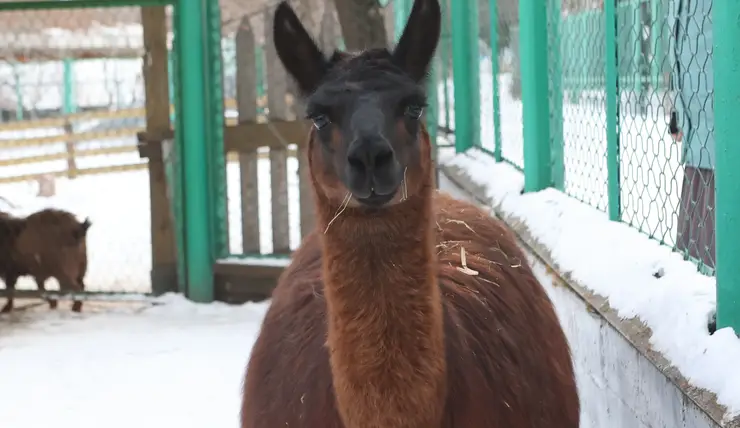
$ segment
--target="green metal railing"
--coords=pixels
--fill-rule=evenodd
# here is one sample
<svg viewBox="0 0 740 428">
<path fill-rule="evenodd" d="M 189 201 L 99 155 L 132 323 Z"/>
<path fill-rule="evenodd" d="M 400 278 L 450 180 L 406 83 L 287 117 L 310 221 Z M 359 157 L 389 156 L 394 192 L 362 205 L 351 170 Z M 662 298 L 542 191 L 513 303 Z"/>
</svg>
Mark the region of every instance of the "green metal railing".
<svg viewBox="0 0 740 428">
<path fill-rule="evenodd" d="M 451 74 L 455 98 L 440 101 L 439 124 L 453 130 L 458 153 L 476 145 L 502 162 L 508 162 L 524 170 L 526 192 L 554 187 L 601 210 L 610 220 L 624 222 L 693 260 L 704 274 L 717 275 L 718 327 L 731 326 L 740 331 L 740 265 L 733 261 L 740 249 L 740 177 L 735 166 L 740 160 L 734 129 L 740 102 L 740 42 L 739 3 L 705 0 L 702 7 L 681 10 L 675 0 L 624 0 L 604 3 L 604 8 L 564 10 L 561 0 L 520 0 L 515 16 L 503 16 L 508 3 L 488 0 L 489 30 L 477 33 L 477 11 L 466 2 L 453 2 L 449 11 L 452 43 L 452 70 L 440 73 L 438 86 L 445 88 Z M 490 49 L 490 58 L 482 58 L 476 47 L 482 41 Z M 675 117 L 681 133 L 671 133 L 671 117 Z M 447 55 L 442 42 L 438 57 Z M 676 36 L 676 24 L 685 31 Z"/>
</svg>

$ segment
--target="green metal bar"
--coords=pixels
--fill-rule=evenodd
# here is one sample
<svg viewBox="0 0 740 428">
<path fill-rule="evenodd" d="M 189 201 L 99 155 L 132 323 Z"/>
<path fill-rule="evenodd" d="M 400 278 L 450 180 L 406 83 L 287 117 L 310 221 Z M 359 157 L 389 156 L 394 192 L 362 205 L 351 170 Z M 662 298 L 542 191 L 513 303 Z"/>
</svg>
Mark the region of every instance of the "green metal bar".
<svg viewBox="0 0 740 428">
<path fill-rule="evenodd" d="M 548 69 L 547 22 L 546 3 L 542 0 L 520 0 L 519 7 L 520 61 L 523 113 L 523 149 L 525 173 L 525 192 L 532 192 L 542 190 L 552 184 L 550 158 L 550 136 L 548 94 Z"/>
<path fill-rule="evenodd" d="M 571 31 L 570 36 L 577 35 L 576 37 L 570 39 L 574 46 L 571 50 L 572 66 L 572 70 L 574 79 L 573 90 L 573 97 L 575 100 L 579 100 L 581 96 L 582 86 L 582 75 L 585 67 L 578 66 L 578 59 L 585 58 L 583 48 L 584 39 L 581 35 L 589 33 L 583 27 L 583 14 L 575 14 L 572 17 Z"/>
<path fill-rule="evenodd" d="M 22 86 L 20 80 L 20 75 L 17 62 L 13 62 L 12 67 L 14 78 L 14 88 L 16 96 L 16 119 L 20 121 L 24 119 L 24 103 L 22 90 Z"/>
<path fill-rule="evenodd" d="M 561 23 L 561 0 L 549 0 L 548 20 L 551 28 L 549 46 L 551 70 L 550 80 L 551 86 L 550 90 L 551 114 L 551 167 L 552 181 L 555 188 L 565 191 L 564 143 L 563 126 L 564 119 L 563 112 L 562 56 Z"/>
<path fill-rule="evenodd" d="M 651 0 L 650 41 L 652 54 L 651 69 L 651 85 L 654 91 L 660 88 L 663 60 L 663 39 L 662 35 L 663 11 L 662 4 L 663 0 Z"/>
<path fill-rule="evenodd" d="M 132 6 L 136 7 L 157 6 L 164 6 L 176 3 L 177 0 L 44 0 L 40 1 L 28 1 L 0 2 L 0 11 L 42 10 L 57 9 L 70 9 L 89 8 L 112 7 L 127 7 Z"/>
<path fill-rule="evenodd" d="M 258 45 L 255 52 L 255 64 L 257 76 L 257 96 L 262 98 L 265 94 L 265 69 L 264 65 L 265 59 L 265 54 L 264 49 L 262 45 Z"/>
<path fill-rule="evenodd" d="M 412 7 L 412 2 L 409 0 L 393 0 L 394 24 L 394 41 L 398 42 L 402 34 Z"/>
<path fill-rule="evenodd" d="M 184 179 L 185 254 L 187 294 L 190 299 L 199 302 L 210 302 L 214 298 L 211 250 L 209 195 L 209 173 L 206 161 L 209 157 L 207 133 L 207 120 L 209 113 L 205 98 L 206 88 L 204 28 L 206 13 L 204 1 L 180 0 L 178 15 L 179 57 L 180 61 L 182 117 L 178 118 L 182 121 L 183 154 L 182 163 Z"/>
<path fill-rule="evenodd" d="M 499 53 L 498 46 L 499 42 L 498 35 L 498 15 L 497 0 L 489 0 L 489 15 L 490 37 L 491 59 L 492 89 L 492 98 L 494 141 L 494 158 L 498 163 L 503 159 L 502 152 L 501 122 L 500 103 L 499 74 Z"/>
<path fill-rule="evenodd" d="M 74 77 L 74 60 L 70 58 L 65 58 L 63 61 L 63 112 L 66 114 L 70 114 L 76 112 L 75 82 Z"/>
<path fill-rule="evenodd" d="M 438 65 L 439 59 L 435 58 L 432 62 L 427 83 L 427 99 L 428 105 L 425 111 L 425 120 L 427 129 L 432 147 L 432 160 L 435 167 L 434 171 L 435 177 L 434 179 L 437 186 L 439 186 L 439 180 L 440 170 L 438 167 L 439 152 L 438 137 L 439 115 L 438 89 Z"/>
<path fill-rule="evenodd" d="M 620 141 L 618 124 L 619 114 L 618 100 L 619 96 L 617 53 L 616 9 L 614 2 L 606 1 L 605 6 L 605 32 L 606 54 L 605 58 L 606 92 L 606 130 L 607 152 L 607 172 L 608 210 L 610 220 L 617 221 L 621 220 L 620 168 L 619 157 Z"/>
<path fill-rule="evenodd" d="M 174 101 L 174 122 L 175 136 L 173 158 L 170 162 L 172 166 L 172 178 L 169 184 L 172 190 L 172 199 L 171 203 L 174 217 L 175 229 L 175 241 L 177 252 L 177 271 L 178 293 L 187 294 L 185 259 L 184 214 L 184 201 L 183 190 L 184 176 L 182 168 L 182 156 L 184 148 L 183 139 L 181 91 L 180 76 L 179 46 L 180 42 L 179 27 L 179 15 L 178 8 L 174 7 L 172 19 L 173 24 L 172 59 L 172 76 L 174 91 L 172 92 Z"/>
<path fill-rule="evenodd" d="M 737 113 L 740 109 L 740 87 L 737 83 L 740 79 L 740 1 L 719 1 L 714 3 L 712 11 L 714 42 L 713 68 L 714 76 L 714 126 L 716 150 L 716 206 L 714 211 L 716 216 L 717 300 L 717 328 L 732 327 L 736 333 L 740 333 L 740 265 L 737 261 L 737 257 L 740 252 L 740 170 L 737 166 L 740 161 L 740 147 L 737 143 Z"/>
<path fill-rule="evenodd" d="M 632 9 L 631 23 L 632 27 L 629 31 L 631 37 L 633 58 L 632 63 L 634 67 L 632 76 L 634 80 L 634 89 L 637 100 L 641 100 L 643 90 L 641 77 L 643 72 L 643 56 L 641 46 L 641 36 L 643 32 L 641 18 L 642 9 L 640 3 L 641 0 L 637 0 L 631 3 Z"/>
<path fill-rule="evenodd" d="M 170 105 L 173 105 L 175 101 L 175 96 L 174 94 L 175 90 L 174 73 L 174 49 L 169 51 L 168 52 L 168 78 Z"/>
<path fill-rule="evenodd" d="M 449 38 L 445 37 L 442 44 L 442 50 L 440 54 L 441 66 L 441 76 L 444 112 L 444 124 L 445 128 L 450 129 L 450 96 L 447 83 L 450 78 L 448 39 Z"/>
<path fill-rule="evenodd" d="M 425 112 L 426 118 L 426 125 L 429 136 L 434 147 L 434 154 L 436 154 L 439 114 L 438 89 L 437 91 L 439 82 L 438 75 L 438 67 L 439 59 L 436 57 L 432 64 L 429 74 L 427 85 L 427 99 L 428 105 Z"/>
<path fill-rule="evenodd" d="M 205 0 L 207 7 L 206 45 L 207 53 L 207 69 L 206 100 L 209 108 L 207 145 L 209 149 L 210 205 L 212 211 L 211 216 L 212 260 L 227 256 L 229 252 L 227 201 L 226 157 L 224 149 L 224 122 L 223 75 L 223 59 L 221 42 L 222 38 L 220 5 L 218 1 Z"/>
<path fill-rule="evenodd" d="M 465 2 L 457 0 L 451 0 L 451 30 L 453 62 L 455 129 L 455 144 L 457 153 L 463 152 L 472 147 L 479 145 L 480 126 L 479 59 L 477 37 L 477 2 Z"/>
</svg>

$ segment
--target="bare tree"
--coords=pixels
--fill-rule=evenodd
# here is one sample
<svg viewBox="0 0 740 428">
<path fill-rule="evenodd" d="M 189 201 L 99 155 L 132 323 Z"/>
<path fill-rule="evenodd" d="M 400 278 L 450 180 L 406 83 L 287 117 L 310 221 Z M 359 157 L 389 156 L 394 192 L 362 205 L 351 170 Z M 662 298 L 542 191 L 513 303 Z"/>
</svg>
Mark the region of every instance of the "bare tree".
<svg viewBox="0 0 740 428">
<path fill-rule="evenodd" d="M 346 48 L 351 51 L 356 51 L 369 48 L 384 47 L 388 46 L 387 34 L 384 23 L 384 18 L 381 7 L 378 0 L 334 0 L 335 5 L 341 28 Z"/>
</svg>

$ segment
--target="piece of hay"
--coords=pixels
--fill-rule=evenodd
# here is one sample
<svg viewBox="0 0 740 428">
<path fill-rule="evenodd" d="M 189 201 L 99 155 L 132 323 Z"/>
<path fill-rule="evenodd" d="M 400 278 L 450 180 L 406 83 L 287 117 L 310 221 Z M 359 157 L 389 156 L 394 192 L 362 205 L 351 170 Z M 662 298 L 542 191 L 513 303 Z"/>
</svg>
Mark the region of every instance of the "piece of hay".
<svg viewBox="0 0 740 428">
<path fill-rule="evenodd" d="M 462 267 L 456 267 L 457 270 L 467 275 L 473 276 L 477 276 L 479 273 L 478 271 L 468 268 L 466 261 L 466 255 L 464 247 L 461 246 L 461 263 Z"/>
</svg>

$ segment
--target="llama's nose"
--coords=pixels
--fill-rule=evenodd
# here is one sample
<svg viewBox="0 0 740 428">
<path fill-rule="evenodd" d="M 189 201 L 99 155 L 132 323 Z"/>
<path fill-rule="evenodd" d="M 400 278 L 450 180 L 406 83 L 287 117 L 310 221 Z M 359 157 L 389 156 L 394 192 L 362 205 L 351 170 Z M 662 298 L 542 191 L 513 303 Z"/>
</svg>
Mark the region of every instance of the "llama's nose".
<svg viewBox="0 0 740 428">
<path fill-rule="evenodd" d="M 395 192 L 399 184 L 397 178 L 398 163 L 393 149 L 389 141 L 381 136 L 357 139 L 350 147 L 347 154 L 347 160 L 350 191 L 356 196 L 362 198 L 368 197 L 373 193 L 380 195 L 387 195 Z"/>
</svg>

